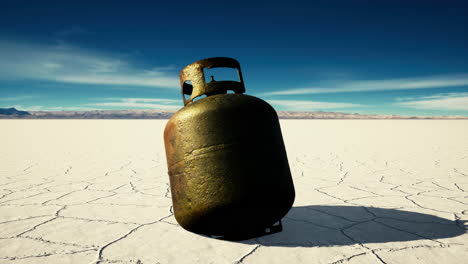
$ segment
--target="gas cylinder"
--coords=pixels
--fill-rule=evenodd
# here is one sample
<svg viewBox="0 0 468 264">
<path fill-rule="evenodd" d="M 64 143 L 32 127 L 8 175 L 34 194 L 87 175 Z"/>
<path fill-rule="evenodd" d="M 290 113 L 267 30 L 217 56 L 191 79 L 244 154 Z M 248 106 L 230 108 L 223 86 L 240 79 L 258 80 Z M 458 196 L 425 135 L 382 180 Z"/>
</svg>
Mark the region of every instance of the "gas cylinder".
<svg viewBox="0 0 468 264">
<path fill-rule="evenodd" d="M 276 112 L 268 103 L 256 97 L 244 94 L 245 87 L 239 62 L 231 58 L 217 57 L 197 61 L 185 67 L 180 73 L 180 81 L 184 106 L 172 116 L 165 127 L 164 138 L 174 215 L 178 223 L 186 230 L 205 235 L 233 240 L 240 240 L 281 231 L 281 219 L 290 209 L 295 199 L 295 192 L 279 122 Z M 205 80 L 204 68 L 231 67 L 236 70 L 240 81 Z"/>
</svg>

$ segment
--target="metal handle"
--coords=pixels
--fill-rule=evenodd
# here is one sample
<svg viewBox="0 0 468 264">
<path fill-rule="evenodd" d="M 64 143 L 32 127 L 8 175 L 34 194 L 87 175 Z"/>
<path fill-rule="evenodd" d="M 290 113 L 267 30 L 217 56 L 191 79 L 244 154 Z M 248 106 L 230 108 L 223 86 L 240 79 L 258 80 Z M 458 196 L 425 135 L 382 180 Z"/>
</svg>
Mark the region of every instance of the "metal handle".
<svg viewBox="0 0 468 264">
<path fill-rule="evenodd" d="M 182 90 L 182 94 L 184 105 L 191 103 L 193 99 L 202 95 L 208 95 L 227 93 L 227 90 L 232 90 L 236 93 L 241 94 L 245 92 L 245 87 L 239 62 L 235 59 L 224 57 L 216 57 L 212 58 L 209 58 L 198 61 L 191 64 L 182 69 L 180 73 L 180 83 Z M 219 67 L 233 68 L 237 69 L 240 82 L 232 81 L 219 81 L 206 83 L 203 68 L 217 68 Z M 187 100 L 185 95 L 191 95 Z M 190 80 L 191 84 L 187 83 Z"/>
</svg>

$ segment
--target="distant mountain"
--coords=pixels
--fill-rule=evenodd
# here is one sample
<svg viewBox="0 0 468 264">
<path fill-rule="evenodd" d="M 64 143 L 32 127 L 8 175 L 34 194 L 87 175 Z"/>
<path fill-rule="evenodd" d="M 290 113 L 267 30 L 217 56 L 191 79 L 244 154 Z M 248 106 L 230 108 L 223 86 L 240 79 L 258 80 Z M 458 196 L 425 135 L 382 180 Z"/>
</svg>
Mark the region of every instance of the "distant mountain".
<svg viewBox="0 0 468 264">
<path fill-rule="evenodd" d="M 31 116 L 26 118 L 43 119 L 167 119 L 171 117 L 176 111 L 152 110 L 93 110 L 91 111 L 30 111 Z"/>
<path fill-rule="evenodd" d="M 28 116 L 32 115 L 28 112 L 24 111 L 20 111 L 15 108 L 0 108 L 0 115 L 11 116 L 17 116 L 19 117 Z"/>
<path fill-rule="evenodd" d="M 78 111 L 19 111 L 14 108 L 4 109 L 0 109 L 0 119 L 74 119 L 168 119 L 177 111 L 153 110 L 106 110 Z M 410 116 L 388 115 L 362 114 L 354 113 L 328 112 L 320 112 L 322 111 L 308 112 L 278 111 L 277 114 L 280 119 L 468 119 L 468 117 L 460 116 Z"/>
<path fill-rule="evenodd" d="M 278 115 L 280 119 L 468 119 L 468 117 L 462 116 L 412 116 L 390 115 L 366 114 L 352 113 L 330 112 L 323 112 L 319 111 L 309 112 L 280 111 L 279 111 L 278 110 Z"/>
</svg>

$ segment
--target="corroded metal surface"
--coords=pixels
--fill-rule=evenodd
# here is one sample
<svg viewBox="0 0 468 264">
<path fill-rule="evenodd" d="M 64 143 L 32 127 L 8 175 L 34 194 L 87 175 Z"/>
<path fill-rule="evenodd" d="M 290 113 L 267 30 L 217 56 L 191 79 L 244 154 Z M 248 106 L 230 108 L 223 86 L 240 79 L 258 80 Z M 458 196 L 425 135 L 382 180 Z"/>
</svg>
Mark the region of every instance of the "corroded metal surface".
<svg viewBox="0 0 468 264">
<path fill-rule="evenodd" d="M 164 136 L 175 217 L 182 227 L 193 232 L 211 235 L 217 235 L 237 239 L 258 235 L 260 230 L 271 227 L 285 215 L 292 206 L 295 194 L 291 174 L 276 112 L 269 104 L 259 98 L 242 94 L 243 83 L 221 82 L 221 86 L 204 86 L 203 67 L 218 67 L 223 66 L 234 67 L 241 71 L 238 62 L 232 59 L 223 58 L 205 59 L 192 64 L 181 71 L 181 82 L 182 86 L 187 78 L 192 79 L 194 93 L 209 95 L 197 101 L 190 101 L 169 120 L 165 129 Z M 226 90 L 234 90 L 237 94 L 226 94 Z M 212 90 L 222 87 L 221 91 Z"/>
</svg>

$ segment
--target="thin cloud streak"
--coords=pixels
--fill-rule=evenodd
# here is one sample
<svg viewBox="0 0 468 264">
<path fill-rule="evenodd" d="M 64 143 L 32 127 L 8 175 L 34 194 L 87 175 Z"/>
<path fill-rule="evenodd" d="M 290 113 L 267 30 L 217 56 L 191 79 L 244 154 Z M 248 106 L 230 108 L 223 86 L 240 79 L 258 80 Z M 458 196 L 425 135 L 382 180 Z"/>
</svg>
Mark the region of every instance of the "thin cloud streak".
<svg viewBox="0 0 468 264">
<path fill-rule="evenodd" d="M 116 74 L 103 74 L 99 75 L 83 75 L 59 76 L 55 78 L 50 79 L 59 82 L 82 84 L 107 85 L 131 85 L 136 86 L 159 87 L 174 87 L 177 85 L 173 85 L 174 79 L 169 77 L 149 78 L 143 75 L 129 76 L 122 75 L 116 76 Z"/>
<path fill-rule="evenodd" d="M 170 99 L 154 98 L 106 98 L 106 100 L 113 100 L 116 102 L 103 102 L 88 104 L 89 105 L 104 107 L 117 107 L 125 109 L 150 109 L 173 110 L 179 110 L 182 106 L 181 100 Z"/>
<path fill-rule="evenodd" d="M 394 105 L 399 107 L 406 108 L 422 109 L 431 110 L 457 110 L 468 111 L 468 93 L 452 93 L 444 95 L 443 94 L 431 96 L 421 97 L 418 99 L 410 101 L 406 101 L 394 103 Z"/>
<path fill-rule="evenodd" d="M 116 101 L 135 102 L 154 102 L 170 104 L 181 104 L 182 100 L 183 99 L 178 100 L 174 99 L 158 98 L 116 98 L 113 97 L 109 98 L 104 98 L 104 100 Z"/>
<path fill-rule="evenodd" d="M 0 102 L 20 101 L 34 99 L 40 97 L 36 95 L 18 95 L 16 96 L 2 97 L 0 98 Z"/>
<path fill-rule="evenodd" d="M 317 110 L 334 109 L 349 108 L 364 107 L 368 107 L 368 105 L 355 104 L 351 103 L 347 103 L 325 102 L 316 101 L 294 100 L 265 100 L 271 104 L 275 107 L 283 107 L 287 109 L 285 110 L 292 111 L 300 111 Z"/>
<path fill-rule="evenodd" d="M 353 81 L 347 81 L 333 84 L 328 87 L 318 87 L 302 88 L 281 90 L 262 94 L 263 96 L 276 95 L 291 95 L 312 94 L 335 93 L 356 92 L 379 91 L 401 90 L 420 89 L 425 89 L 445 87 L 468 86 L 468 74 L 454 74 L 452 75 L 441 75 L 419 78 L 392 79 L 386 80 L 375 80 Z"/>
<path fill-rule="evenodd" d="M 128 61 L 112 56 L 95 52 L 80 49 L 72 46 L 63 45 L 52 46 L 38 45 L 10 42 L 0 40 L 0 79 L 7 80 L 41 80 L 66 83 L 79 84 L 114 85 L 138 86 L 168 88 L 174 88 L 178 87 L 178 79 L 176 74 L 172 74 L 168 72 L 170 69 L 166 67 L 156 67 L 149 69 L 145 69 L 134 66 Z"/>
<path fill-rule="evenodd" d="M 410 101 L 427 100 L 440 99 L 456 97 L 464 97 L 468 96 L 468 92 L 460 92 L 462 93 L 452 92 L 454 93 L 449 93 L 435 94 L 427 96 L 411 97 L 398 97 L 394 100 L 399 101 Z"/>
</svg>

